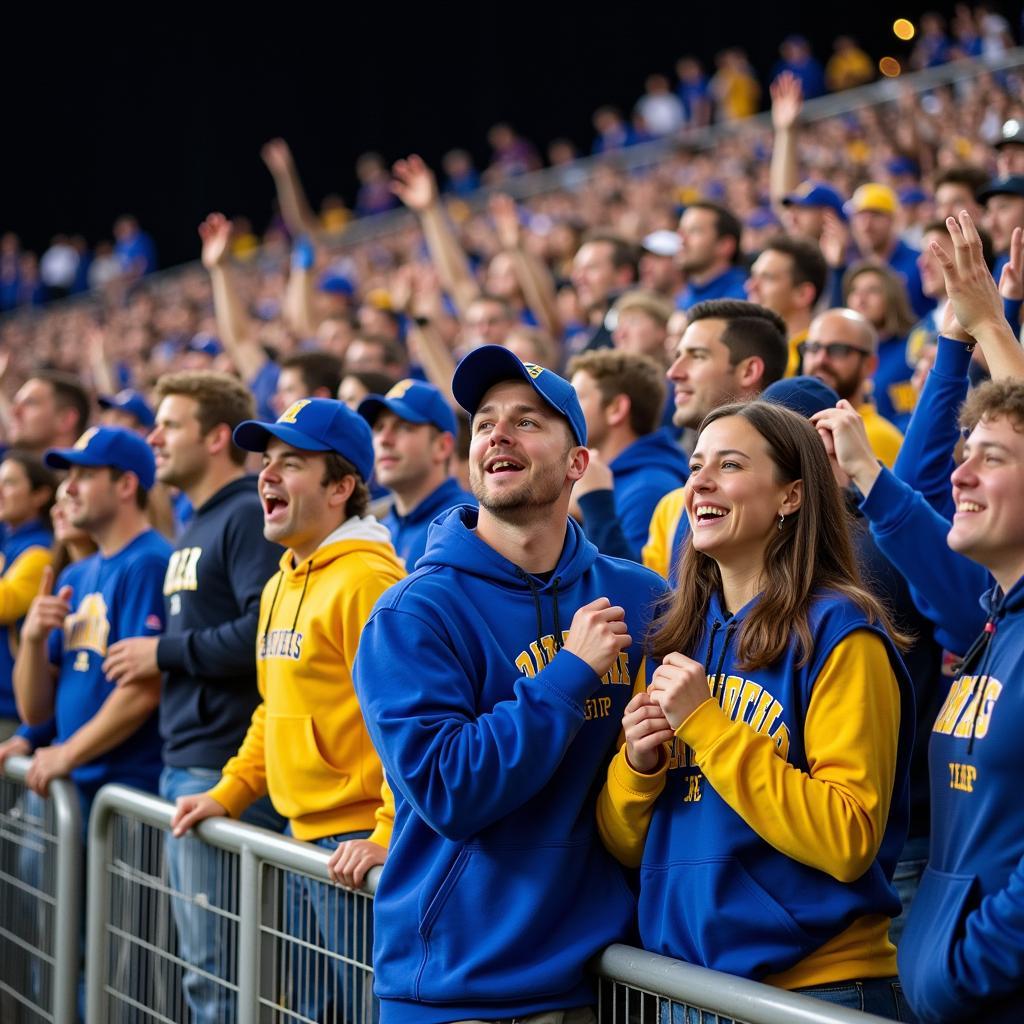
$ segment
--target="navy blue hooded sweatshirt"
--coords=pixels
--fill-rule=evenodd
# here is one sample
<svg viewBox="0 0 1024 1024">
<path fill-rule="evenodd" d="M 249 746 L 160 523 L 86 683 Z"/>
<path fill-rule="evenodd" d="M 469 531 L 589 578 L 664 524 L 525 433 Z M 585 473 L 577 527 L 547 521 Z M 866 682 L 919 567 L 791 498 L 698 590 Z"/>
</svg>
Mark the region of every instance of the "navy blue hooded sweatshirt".
<svg viewBox="0 0 1024 1024">
<path fill-rule="evenodd" d="M 381 1001 L 381 1024 L 505 1018 L 589 1004 L 595 999 L 585 963 L 608 944 L 629 936 L 635 902 L 619 868 L 596 835 L 595 801 L 620 730 L 622 713 L 637 684 L 644 686 L 643 646 L 652 607 L 664 594 L 664 581 L 639 565 L 601 556 L 575 523 L 569 520 L 562 554 L 549 581 L 528 575 L 477 537 L 477 510 L 460 506 L 434 522 L 419 570 L 383 594 L 365 627 L 355 663 L 355 686 L 372 739 L 396 795 L 395 829 L 375 899 L 375 990 Z M 561 645 L 578 608 L 604 595 L 624 607 L 633 643 L 603 678 Z"/>
<path fill-rule="evenodd" d="M 1024 809 L 1019 796 L 1024 773 L 1024 689 L 1019 682 L 1024 660 L 1024 581 L 1020 581 L 1004 596 L 997 586 L 981 601 L 989 619 L 953 685 L 932 729 L 930 749 L 932 828 L 929 863 L 916 894 L 898 952 L 899 971 L 908 999 L 922 1022 L 984 1021 L 993 1024 L 1021 1021 L 1024 1004 Z"/>
<path fill-rule="evenodd" d="M 614 477 L 614 491 L 596 491 L 580 497 L 579 502 L 584 515 L 584 527 L 588 537 L 603 554 L 641 562 L 641 550 L 647 540 L 652 516 L 659 501 L 668 492 L 684 485 L 689 475 L 688 457 L 678 445 L 668 429 L 662 428 L 638 439 L 621 452 L 609 465 Z"/>
<path fill-rule="evenodd" d="M 167 619 L 166 633 L 158 643 L 157 662 L 165 677 L 159 711 L 164 763 L 174 767 L 219 769 L 237 752 L 258 701 L 255 661 L 257 623 L 261 593 L 267 580 L 277 571 L 281 548 L 263 537 L 263 514 L 254 476 L 245 476 L 224 486 L 197 509 L 168 564 L 163 590 Z"/>
</svg>

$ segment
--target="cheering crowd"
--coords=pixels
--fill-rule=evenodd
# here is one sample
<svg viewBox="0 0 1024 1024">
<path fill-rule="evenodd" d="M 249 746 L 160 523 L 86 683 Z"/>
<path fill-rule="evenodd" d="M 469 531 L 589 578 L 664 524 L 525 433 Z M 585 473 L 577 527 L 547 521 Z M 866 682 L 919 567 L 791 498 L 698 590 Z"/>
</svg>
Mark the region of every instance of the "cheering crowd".
<svg viewBox="0 0 1024 1024">
<path fill-rule="evenodd" d="M 0 759 L 29 754 L 32 791 L 70 775 L 86 819 L 100 786 L 123 782 L 176 803 L 166 866 L 174 888 L 214 894 L 222 883 L 214 852 L 191 833 L 205 817 L 234 816 L 324 848 L 338 889 L 296 877 L 288 884 L 284 930 L 296 935 L 313 920 L 325 944 L 356 960 L 370 952 L 334 925 L 373 866 L 384 865 L 373 907 L 374 1000 L 346 960 L 328 985 L 297 956 L 279 998 L 307 1020 L 593 1022 L 588 960 L 615 941 L 902 1021 L 1016 1020 L 1024 988 L 1024 844 L 1015 802 L 1023 711 L 1011 680 L 1021 658 L 1024 472 L 1024 95 L 1019 74 L 988 75 L 813 126 L 801 125 L 804 79 L 786 67 L 771 85 L 772 130 L 735 133 L 710 154 L 679 149 L 644 173 L 601 168 L 522 205 L 497 192 L 482 212 L 447 194 L 416 155 L 371 172 L 415 218 L 391 235 L 344 247 L 305 197 L 294 156 L 280 139 L 263 148 L 282 216 L 260 246 L 220 213 L 199 225 L 203 268 L 160 281 L 123 273 L 85 303 L 3 322 L 0 622 Z M 197 1023 L 235 1020 L 235 994 L 216 982 L 225 939 L 216 918 L 179 899 L 171 904 L 189 1011 Z"/>
</svg>

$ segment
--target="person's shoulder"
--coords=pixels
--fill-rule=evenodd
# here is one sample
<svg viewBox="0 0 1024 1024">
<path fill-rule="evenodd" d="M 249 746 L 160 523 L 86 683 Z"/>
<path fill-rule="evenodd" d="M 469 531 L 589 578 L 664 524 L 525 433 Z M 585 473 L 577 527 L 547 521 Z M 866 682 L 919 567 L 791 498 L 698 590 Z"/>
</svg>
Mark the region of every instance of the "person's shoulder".
<svg viewBox="0 0 1024 1024">
<path fill-rule="evenodd" d="M 631 597 L 640 596 L 659 596 L 668 593 L 668 587 L 665 580 L 657 573 L 637 562 L 604 554 L 598 554 L 589 572 L 598 574 L 605 580 L 612 581 L 616 591 L 624 596 L 628 592 Z M 617 600 L 614 593 L 609 593 L 614 604 Z"/>
<path fill-rule="evenodd" d="M 458 606 L 460 602 L 457 590 L 453 585 L 454 570 L 442 565 L 432 563 L 417 569 L 410 574 L 399 580 L 382 594 L 375 607 L 374 614 L 381 611 L 404 612 L 430 620 L 435 619 L 440 611 Z"/>
<path fill-rule="evenodd" d="M 849 594 L 830 588 L 821 588 L 813 594 L 808 616 L 813 633 L 820 636 L 840 633 L 844 635 L 858 628 L 877 629 L 872 623 L 867 612 Z"/>
</svg>

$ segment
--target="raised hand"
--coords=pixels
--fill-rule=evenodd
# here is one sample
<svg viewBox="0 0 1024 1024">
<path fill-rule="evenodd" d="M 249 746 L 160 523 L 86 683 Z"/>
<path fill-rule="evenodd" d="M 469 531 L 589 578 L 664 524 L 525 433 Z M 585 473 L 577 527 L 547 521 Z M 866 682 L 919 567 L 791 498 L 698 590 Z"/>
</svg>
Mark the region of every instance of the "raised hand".
<svg viewBox="0 0 1024 1024">
<path fill-rule="evenodd" d="M 1005 265 L 1001 273 L 998 288 L 1000 296 L 1005 299 L 1020 301 L 1024 299 L 1024 230 L 1018 226 L 1012 231 L 1009 254 L 1009 260 Z"/>
<path fill-rule="evenodd" d="M 63 586 L 57 595 L 53 595 L 54 573 L 52 567 L 48 566 L 44 568 L 38 592 L 29 608 L 22 629 L 22 635 L 25 640 L 31 642 L 44 642 L 52 629 L 63 627 L 64 621 L 71 611 L 70 604 L 73 594 L 71 586 Z"/>
<path fill-rule="evenodd" d="M 835 268 L 845 265 L 847 252 L 849 245 L 849 229 L 833 209 L 825 209 L 823 216 L 823 222 L 822 233 L 819 244 L 828 266 Z"/>
<path fill-rule="evenodd" d="M 504 249 L 514 249 L 518 247 L 520 239 L 520 227 L 518 211 L 515 201 L 509 196 L 498 192 L 489 198 L 488 207 L 500 245 Z"/>
<path fill-rule="evenodd" d="M 627 757 L 631 766 L 639 772 L 650 773 L 658 767 L 662 745 L 672 740 L 674 732 L 661 707 L 649 693 L 644 692 L 635 695 L 626 706 L 622 722 L 627 749 Z"/>
<path fill-rule="evenodd" d="M 847 400 L 840 400 L 835 408 L 822 410 L 811 417 L 811 422 L 822 438 L 828 453 L 835 456 L 840 468 L 852 479 L 862 494 L 867 495 L 881 471 L 881 467 L 869 443 L 863 419 L 854 407 Z"/>
<path fill-rule="evenodd" d="M 233 224 L 222 213 L 211 213 L 199 226 L 198 230 L 202 243 L 201 261 L 206 269 L 210 270 L 224 263 L 227 257 Z"/>
<path fill-rule="evenodd" d="M 953 253 L 951 257 L 935 240 L 930 243 L 932 252 L 942 268 L 948 297 L 957 319 L 965 331 L 974 338 L 989 324 L 1002 324 L 1004 317 L 999 291 L 984 260 L 980 236 L 969 214 L 962 210 L 958 218 L 947 217 L 946 225 L 953 242 Z"/>
<path fill-rule="evenodd" d="M 407 159 L 397 161 L 393 167 L 392 192 L 410 209 L 418 213 L 424 212 L 438 201 L 438 190 L 435 175 L 418 155 L 412 154 Z"/>
<path fill-rule="evenodd" d="M 575 484 L 573 490 L 573 497 L 578 498 L 599 490 L 613 490 L 614 476 L 608 465 L 602 461 L 596 449 L 590 449 L 590 457 L 587 468 L 584 474 Z"/>
<path fill-rule="evenodd" d="M 770 84 L 771 112 L 773 127 L 777 130 L 785 130 L 793 127 L 799 116 L 803 106 L 802 84 L 799 78 L 790 71 L 784 71 Z"/>
<path fill-rule="evenodd" d="M 598 676 L 602 676 L 610 670 L 620 652 L 628 648 L 632 642 L 625 619 L 624 607 L 611 605 L 607 597 L 601 597 L 579 608 L 575 614 L 564 647 L 589 665 Z"/>
<path fill-rule="evenodd" d="M 280 138 L 276 138 L 267 142 L 261 149 L 261 157 L 271 173 L 275 176 L 288 173 L 293 163 L 293 158 L 289 147 L 286 141 Z"/>
</svg>

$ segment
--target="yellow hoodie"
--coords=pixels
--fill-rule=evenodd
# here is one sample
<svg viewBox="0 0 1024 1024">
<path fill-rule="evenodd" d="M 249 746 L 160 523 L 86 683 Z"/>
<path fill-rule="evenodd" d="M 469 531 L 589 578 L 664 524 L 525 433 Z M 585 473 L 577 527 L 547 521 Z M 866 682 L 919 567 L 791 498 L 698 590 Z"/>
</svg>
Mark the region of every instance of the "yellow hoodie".
<svg viewBox="0 0 1024 1024">
<path fill-rule="evenodd" d="M 384 528 L 371 517 L 352 518 L 327 537 L 311 557 L 294 566 L 291 550 L 283 554 L 279 571 L 269 580 L 262 595 L 257 643 L 257 682 L 262 698 L 238 753 L 223 768 L 221 781 L 208 793 L 236 817 L 254 800 L 267 793 L 277 811 L 289 820 L 296 839 L 311 840 L 349 831 L 372 829 L 371 839 L 387 849 L 393 823 L 393 798 L 384 781 L 381 764 L 368 735 L 352 683 L 352 667 L 362 629 L 380 595 L 406 575 Z"/>
</svg>

